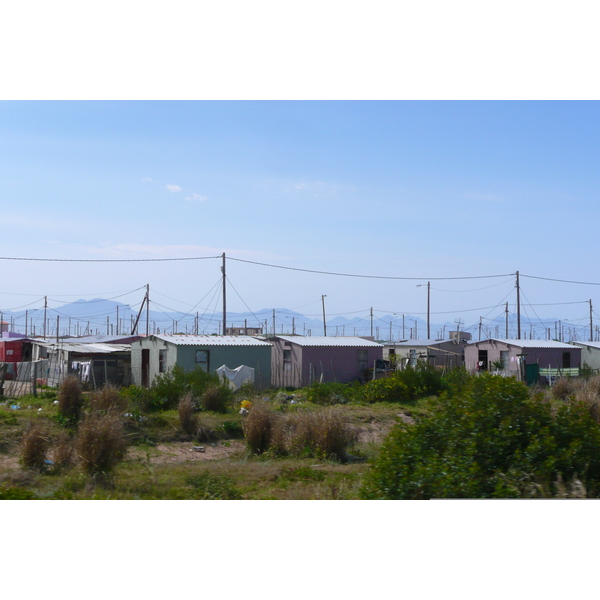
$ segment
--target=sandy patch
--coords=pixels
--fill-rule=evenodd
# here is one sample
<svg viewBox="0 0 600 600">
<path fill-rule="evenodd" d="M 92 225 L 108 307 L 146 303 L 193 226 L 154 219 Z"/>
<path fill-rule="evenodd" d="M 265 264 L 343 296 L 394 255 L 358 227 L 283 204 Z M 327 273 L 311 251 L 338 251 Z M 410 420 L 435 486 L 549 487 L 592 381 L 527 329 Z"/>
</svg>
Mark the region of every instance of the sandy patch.
<svg viewBox="0 0 600 600">
<path fill-rule="evenodd" d="M 146 451 L 138 448 L 130 448 L 127 453 L 126 459 L 131 460 L 149 460 L 150 464 L 170 464 L 184 462 L 198 462 L 220 460 L 224 459 L 243 450 L 245 446 L 244 442 L 239 440 L 231 440 L 228 447 L 218 442 L 214 447 L 210 444 L 196 444 L 188 442 L 177 442 L 170 444 L 160 444 Z M 204 452 L 197 452 L 192 449 L 196 445 L 204 447 Z"/>
</svg>

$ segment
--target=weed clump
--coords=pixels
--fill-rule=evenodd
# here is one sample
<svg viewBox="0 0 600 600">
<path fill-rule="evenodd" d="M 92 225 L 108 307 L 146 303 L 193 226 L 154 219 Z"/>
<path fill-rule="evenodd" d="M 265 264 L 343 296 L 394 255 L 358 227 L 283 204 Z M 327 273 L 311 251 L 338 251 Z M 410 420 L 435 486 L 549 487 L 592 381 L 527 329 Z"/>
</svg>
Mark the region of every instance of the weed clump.
<svg viewBox="0 0 600 600">
<path fill-rule="evenodd" d="M 47 429 L 39 423 L 33 423 L 23 437 L 21 443 L 21 462 L 24 467 L 31 469 L 40 471 L 45 469 L 47 453 L 50 445 Z"/>
<path fill-rule="evenodd" d="M 204 392 L 201 397 L 202 408 L 207 411 L 211 411 L 221 413 L 226 413 L 228 409 L 228 405 L 231 398 L 231 392 L 228 387 L 221 385 L 210 385 Z"/>
<path fill-rule="evenodd" d="M 76 451 L 85 471 L 90 475 L 95 476 L 108 474 L 123 457 L 126 449 L 126 437 L 122 418 L 113 412 L 102 413 L 98 412 L 91 412 L 80 423 L 76 440 Z"/>
<path fill-rule="evenodd" d="M 179 402 L 178 407 L 178 412 L 180 424 L 183 432 L 193 437 L 197 435 L 199 428 L 199 421 L 192 395 L 187 392 Z"/>
<path fill-rule="evenodd" d="M 122 396 L 114 385 L 110 384 L 106 384 L 101 390 L 97 390 L 91 393 L 89 401 L 90 403 L 90 408 L 92 411 L 101 412 L 117 411 L 122 412 L 127 408 L 127 399 Z"/>
<path fill-rule="evenodd" d="M 243 430 L 247 445 L 254 454 L 260 454 L 265 452 L 270 448 L 273 438 L 277 416 L 266 405 L 257 402 L 248 413 L 243 422 Z"/>
<path fill-rule="evenodd" d="M 78 378 L 74 374 L 66 377 L 60 386 L 58 394 L 58 407 L 59 415 L 69 423 L 74 424 L 78 422 L 80 417 L 84 402 L 81 384 Z"/>
<path fill-rule="evenodd" d="M 306 412 L 290 413 L 280 420 L 274 437 L 275 443 L 273 444 L 276 451 L 285 454 L 299 456 L 303 455 L 314 456 L 321 458 L 331 458 L 343 461 L 346 457 L 348 448 L 355 444 L 359 433 L 347 424 L 341 414 L 333 409 L 317 412 Z"/>
</svg>

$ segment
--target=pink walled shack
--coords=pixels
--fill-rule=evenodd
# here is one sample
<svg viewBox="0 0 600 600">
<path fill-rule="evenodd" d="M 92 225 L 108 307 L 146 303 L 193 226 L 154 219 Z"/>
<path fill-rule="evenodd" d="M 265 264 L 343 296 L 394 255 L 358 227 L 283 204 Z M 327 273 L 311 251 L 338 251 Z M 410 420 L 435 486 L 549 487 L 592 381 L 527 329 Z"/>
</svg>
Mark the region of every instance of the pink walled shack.
<svg viewBox="0 0 600 600">
<path fill-rule="evenodd" d="M 581 348 L 565 343 L 547 340 L 489 339 L 468 344 L 465 349 L 465 366 L 470 372 L 483 371 L 500 371 L 504 374 L 525 381 L 529 384 L 537 382 L 546 383 L 548 376 L 569 376 L 578 375 L 578 371 L 581 366 Z M 502 360 L 502 369 L 495 369 L 494 362 L 498 366 Z"/>
<path fill-rule="evenodd" d="M 372 369 L 376 360 L 381 360 L 383 355 L 383 345 L 360 337 L 332 337 L 276 336 L 268 339 L 273 344 L 271 374 L 271 382 L 274 387 L 305 387 L 316 381 L 331 382 L 350 382 L 356 380 L 365 380 L 367 370 Z"/>
</svg>

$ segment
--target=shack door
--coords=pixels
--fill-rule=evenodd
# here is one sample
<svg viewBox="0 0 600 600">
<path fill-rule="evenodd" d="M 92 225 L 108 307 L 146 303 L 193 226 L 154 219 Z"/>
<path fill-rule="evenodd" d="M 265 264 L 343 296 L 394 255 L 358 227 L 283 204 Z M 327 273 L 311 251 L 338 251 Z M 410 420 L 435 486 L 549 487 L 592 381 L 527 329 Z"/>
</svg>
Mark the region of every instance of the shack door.
<svg viewBox="0 0 600 600">
<path fill-rule="evenodd" d="M 149 386 L 149 372 L 150 350 L 148 349 L 142 349 L 142 386 L 148 388 Z"/>
</svg>

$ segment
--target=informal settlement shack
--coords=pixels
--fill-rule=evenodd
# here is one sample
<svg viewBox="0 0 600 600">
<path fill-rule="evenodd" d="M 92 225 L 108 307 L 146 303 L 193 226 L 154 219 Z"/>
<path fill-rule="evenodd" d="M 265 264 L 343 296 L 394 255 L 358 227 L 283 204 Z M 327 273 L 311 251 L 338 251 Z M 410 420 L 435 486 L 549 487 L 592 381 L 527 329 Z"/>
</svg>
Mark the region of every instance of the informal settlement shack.
<svg viewBox="0 0 600 600">
<path fill-rule="evenodd" d="M 271 379 L 271 344 L 249 336 L 178 335 L 155 334 L 133 343 L 131 347 L 132 357 L 132 378 L 134 384 L 150 387 L 158 374 L 165 373 L 177 365 L 187 372 L 199 368 L 212 374 L 223 365 L 233 369 L 242 365 L 253 368 L 255 372 L 254 387 L 260 389 L 269 387 Z"/>
</svg>

